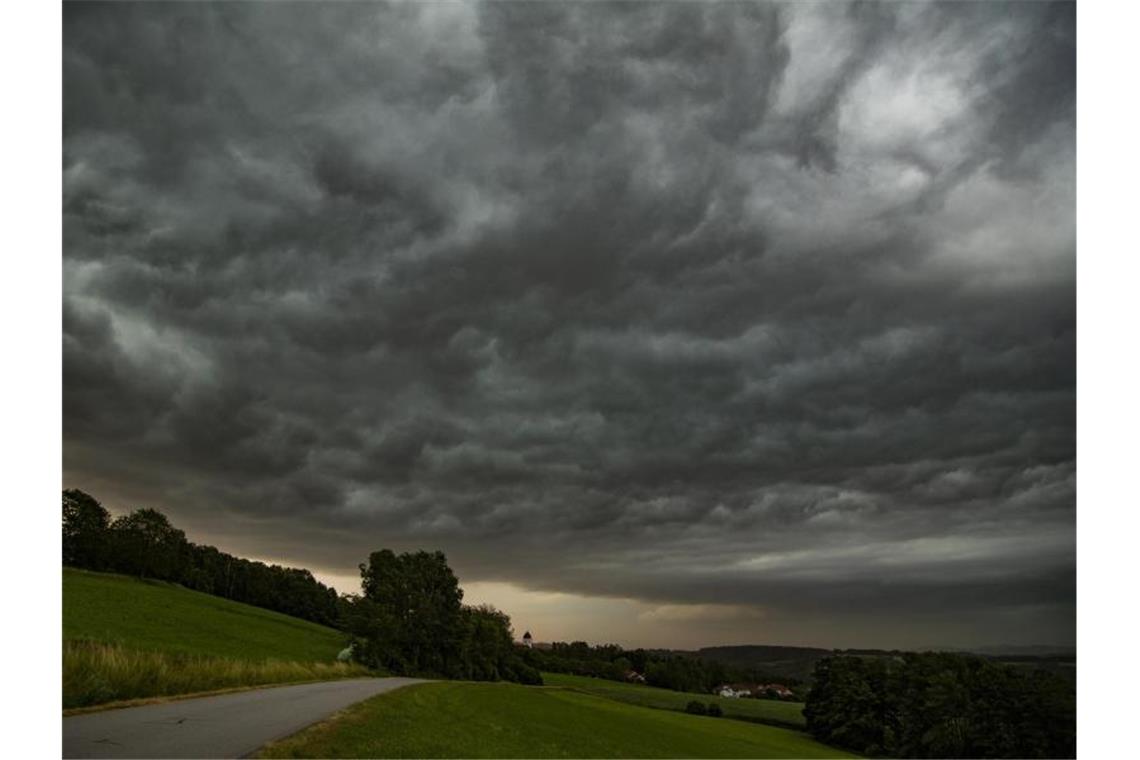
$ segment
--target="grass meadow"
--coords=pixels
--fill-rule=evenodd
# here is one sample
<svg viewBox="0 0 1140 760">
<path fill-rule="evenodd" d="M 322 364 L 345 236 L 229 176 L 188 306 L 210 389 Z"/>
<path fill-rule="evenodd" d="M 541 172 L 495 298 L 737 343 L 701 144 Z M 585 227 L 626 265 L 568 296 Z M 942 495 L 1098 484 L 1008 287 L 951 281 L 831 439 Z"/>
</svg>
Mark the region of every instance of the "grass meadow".
<svg viewBox="0 0 1140 760">
<path fill-rule="evenodd" d="M 247 686 L 370 675 L 364 667 L 336 663 L 336 655 L 344 645 L 344 636 L 335 629 L 165 583 L 64 568 L 63 579 L 63 705 L 65 709 L 131 699 L 166 696 Z"/>
<path fill-rule="evenodd" d="M 639 757 L 834 758 L 855 756 L 819 743 L 802 733 L 789 729 L 641 707 L 566 688 L 552 687 L 528 687 L 503 683 L 446 682 L 413 686 L 389 692 L 349 708 L 331 719 L 264 748 L 257 756 L 272 758 L 314 757 L 439 758 L 604 758 Z"/>
<path fill-rule="evenodd" d="M 63 574 L 63 640 L 90 640 L 120 644 L 130 648 L 243 659 L 276 659 L 303 662 L 333 661 L 344 645 L 345 637 L 341 632 L 318 624 L 163 582 L 65 568 Z"/>
<path fill-rule="evenodd" d="M 547 686 L 559 686 L 640 706 L 661 709 L 684 711 L 687 704 L 695 699 L 707 704 L 714 703 L 720 706 L 725 717 L 801 729 L 806 724 L 802 712 L 804 703 L 753 699 L 736 699 L 680 692 L 643 685 L 630 684 L 588 677 L 544 672 L 542 676 Z"/>
</svg>

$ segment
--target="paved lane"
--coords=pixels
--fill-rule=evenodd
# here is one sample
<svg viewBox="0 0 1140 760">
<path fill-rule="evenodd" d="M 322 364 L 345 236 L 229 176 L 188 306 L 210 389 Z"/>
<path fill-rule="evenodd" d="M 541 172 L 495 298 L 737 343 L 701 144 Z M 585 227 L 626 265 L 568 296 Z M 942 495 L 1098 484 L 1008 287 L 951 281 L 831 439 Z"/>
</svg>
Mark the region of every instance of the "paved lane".
<svg viewBox="0 0 1140 760">
<path fill-rule="evenodd" d="M 80 715 L 63 718 L 63 758 L 237 758 L 250 754 L 268 742 L 286 737 L 348 706 L 377 694 L 422 681 L 409 678 L 365 678 L 268 688 Z"/>
</svg>

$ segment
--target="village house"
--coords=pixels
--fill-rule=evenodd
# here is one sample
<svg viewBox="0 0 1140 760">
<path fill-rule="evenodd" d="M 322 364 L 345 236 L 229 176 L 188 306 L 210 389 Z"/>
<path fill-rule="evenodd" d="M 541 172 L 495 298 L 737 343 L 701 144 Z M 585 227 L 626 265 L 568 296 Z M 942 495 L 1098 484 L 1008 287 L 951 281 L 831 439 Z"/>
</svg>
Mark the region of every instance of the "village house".
<svg viewBox="0 0 1140 760">
<path fill-rule="evenodd" d="M 762 686 L 756 696 L 772 695 L 773 694 L 780 699 L 789 699 L 794 697 L 793 691 L 781 684 L 767 684 Z"/>
<path fill-rule="evenodd" d="M 759 684 L 736 683 L 719 685 L 712 692 L 719 696 L 731 698 L 771 698 L 788 699 L 794 696 L 792 691 L 782 684 Z"/>
</svg>

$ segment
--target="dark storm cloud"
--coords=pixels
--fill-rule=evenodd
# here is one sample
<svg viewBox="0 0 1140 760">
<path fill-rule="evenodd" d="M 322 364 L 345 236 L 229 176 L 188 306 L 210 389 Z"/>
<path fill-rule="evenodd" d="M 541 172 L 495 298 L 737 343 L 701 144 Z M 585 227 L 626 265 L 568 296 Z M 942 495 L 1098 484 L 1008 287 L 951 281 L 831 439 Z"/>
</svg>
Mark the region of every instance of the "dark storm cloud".
<svg viewBox="0 0 1140 760">
<path fill-rule="evenodd" d="M 1070 4 L 245 4 L 82 4 L 66 5 L 64 40 L 64 481 L 100 494 L 116 507 L 157 504 L 198 536 L 243 551 L 345 573 L 376 547 L 444 547 L 465 580 L 508 580 L 532 588 L 680 603 L 746 604 L 784 612 L 827 609 L 881 619 L 883 635 L 932 609 L 972 616 L 982 639 L 1018 610 L 1046 611 L 1052 627 L 1025 634 L 1063 642 L 1073 637 L 1075 464 L 1074 11 Z"/>
</svg>

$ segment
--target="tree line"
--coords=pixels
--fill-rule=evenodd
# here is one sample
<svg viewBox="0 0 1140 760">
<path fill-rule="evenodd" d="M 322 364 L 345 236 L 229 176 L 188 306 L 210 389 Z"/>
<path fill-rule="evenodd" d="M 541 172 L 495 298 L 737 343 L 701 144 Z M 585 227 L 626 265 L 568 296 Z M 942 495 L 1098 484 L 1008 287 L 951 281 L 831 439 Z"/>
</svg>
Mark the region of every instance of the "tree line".
<svg viewBox="0 0 1140 760">
<path fill-rule="evenodd" d="M 665 650 L 626 649 L 614 644 L 592 646 L 582 641 L 552 643 L 549 649 L 532 649 L 524 651 L 524 659 L 539 670 L 623 681 L 630 671 L 641 674 L 649 685 L 685 692 L 708 693 L 722 684 L 736 682 L 763 682 L 779 681 L 795 691 L 800 685 L 799 680 L 776 677 L 757 668 L 730 665 L 718 661 Z"/>
<path fill-rule="evenodd" d="M 317 581 L 308 570 L 271 565 L 236 557 L 212 547 L 193 543 L 159 511 L 145 507 L 111 520 L 109 512 L 93 497 L 79 490 L 63 490 L 63 564 L 84 569 L 113 572 L 173 582 L 195 590 L 282 613 L 332 627 L 340 627 L 338 595 L 335 590 Z"/>
<path fill-rule="evenodd" d="M 76 489 L 62 491 L 62 564 L 78 568 L 119 573 L 171 582 L 196 590 L 297 617 L 344 631 L 354 659 L 365 665 L 399 675 L 541 683 L 539 672 L 522 660 L 515 647 L 509 616 L 489 606 L 463 606 L 463 594 L 443 552 L 418 552 L 397 555 L 388 550 L 374 552 L 360 568 L 363 589 L 361 594 L 342 595 L 317 581 L 308 570 L 282 567 L 238 558 L 212 547 L 194 544 L 160 512 L 145 507 L 112 520 L 108 511 L 92 496 Z"/>
<path fill-rule="evenodd" d="M 831 656 L 817 663 L 804 711 L 808 731 L 822 742 L 874 757 L 957 758 L 1071 758 L 1076 752 L 1075 688 L 1059 676 L 1038 670 L 1027 671 L 971 655 L 925 651 L 890 657 Z"/>
</svg>

